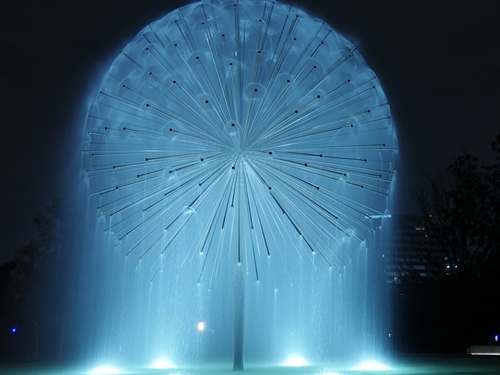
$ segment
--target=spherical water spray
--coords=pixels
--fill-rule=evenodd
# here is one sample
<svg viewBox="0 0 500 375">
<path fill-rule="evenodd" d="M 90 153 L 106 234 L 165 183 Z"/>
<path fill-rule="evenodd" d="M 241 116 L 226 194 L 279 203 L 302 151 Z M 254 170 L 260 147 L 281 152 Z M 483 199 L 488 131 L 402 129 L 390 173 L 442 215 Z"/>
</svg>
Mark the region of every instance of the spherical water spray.
<svg viewBox="0 0 500 375">
<path fill-rule="evenodd" d="M 300 9 L 273 1 L 241 2 L 213 0 L 185 6 L 148 25 L 120 53 L 102 80 L 99 92 L 90 107 L 87 122 L 88 140 L 85 152 L 91 206 L 97 208 L 100 227 L 113 236 L 116 249 L 140 268 L 144 278 L 154 282 L 164 273 L 188 272 L 193 282 L 211 286 L 230 267 L 229 277 L 235 284 L 234 303 L 236 327 L 244 324 L 244 286 L 251 280 L 265 280 L 275 287 L 293 283 L 301 265 L 308 263 L 317 272 L 342 274 L 352 262 L 352 242 L 364 244 L 377 229 L 386 211 L 393 178 L 396 141 L 387 100 L 374 73 L 368 67 L 354 46 L 322 21 L 310 17 Z M 243 330 L 235 327 L 235 352 L 243 349 Z"/>
</svg>

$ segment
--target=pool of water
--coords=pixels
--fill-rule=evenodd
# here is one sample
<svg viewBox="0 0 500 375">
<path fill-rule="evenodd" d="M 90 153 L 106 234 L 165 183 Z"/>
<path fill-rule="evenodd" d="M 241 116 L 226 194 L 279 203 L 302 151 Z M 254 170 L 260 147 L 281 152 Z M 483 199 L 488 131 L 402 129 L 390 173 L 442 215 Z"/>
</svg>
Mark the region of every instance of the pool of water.
<svg viewBox="0 0 500 375">
<path fill-rule="evenodd" d="M 464 356 L 442 357 L 437 356 L 431 357 L 419 357 L 396 358 L 387 364 L 390 369 L 380 370 L 370 370 L 338 367 L 333 364 L 328 364 L 296 367 L 268 366 L 247 364 L 243 374 L 248 375 L 262 374 L 277 375 L 403 375 L 467 375 L 500 374 L 500 357 L 478 357 Z M 23 364 L 0 364 L 0 374 L 25 375 L 80 375 L 87 374 L 93 369 L 87 365 L 62 363 L 64 364 L 44 363 L 25 363 Z M 228 374 L 233 373 L 230 363 L 191 366 L 168 369 L 153 369 L 117 367 L 121 372 L 115 372 L 130 375 L 205 375 Z"/>
</svg>

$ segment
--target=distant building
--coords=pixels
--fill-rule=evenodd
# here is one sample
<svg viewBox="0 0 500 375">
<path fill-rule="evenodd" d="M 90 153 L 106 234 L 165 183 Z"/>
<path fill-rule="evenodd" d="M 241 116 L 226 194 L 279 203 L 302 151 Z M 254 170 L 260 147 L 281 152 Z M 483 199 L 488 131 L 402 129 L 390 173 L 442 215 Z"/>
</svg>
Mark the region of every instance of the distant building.
<svg viewBox="0 0 500 375">
<path fill-rule="evenodd" d="M 431 225 L 431 218 L 417 215 L 392 215 L 390 234 L 388 240 L 388 252 L 384 254 L 385 266 L 385 273 L 386 281 L 390 283 L 400 283 L 402 278 L 414 282 L 421 282 L 447 274 L 452 266 L 448 260 L 439 242 L 438 231 L 435 226 Z"/>
</svg>

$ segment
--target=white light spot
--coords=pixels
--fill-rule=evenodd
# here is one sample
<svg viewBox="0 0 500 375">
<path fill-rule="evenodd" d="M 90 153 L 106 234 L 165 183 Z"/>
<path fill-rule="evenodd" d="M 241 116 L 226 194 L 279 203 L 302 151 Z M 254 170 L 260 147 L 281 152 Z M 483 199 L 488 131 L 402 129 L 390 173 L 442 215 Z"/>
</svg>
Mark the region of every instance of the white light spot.
<svg viewBox="0 0 500 375">
<path fill-rule="evenodd" d="M 310 364 L 304 360 L 301 356 L 294 354 L 290 356 L 282 363 L 282 366 L 296 367 L 303 366 L 307 366 Z"/>
<path fill-rule="evenodd" d="M 175 366 L 168 360 L 163 357 L 161 357 L 157 359 L 148 367 L 151 369 L 166 369 L 175 368 Z"/>
<path fill-rule="evenodd" d="M 197 327 L 199 331 L 203 331 L 205 328 L 205 323 L 203 322 L 198 322 Z"/>
<path fill-rule="evenodd" d="M 111 366 L 107 365 L 103 365 L 96 368 L 86 374 L 99 375 L 119 374 L 123 374 L 123 372 Z"/>
<path fill-rule="evenodd" d="M 387 370 L 391 369 L 387 366 L 379 362 L 371 360 L 372 361 L 366 361 L 353 368 L 353 370 L 362 371 L 380 371 Z"/>
</svg>

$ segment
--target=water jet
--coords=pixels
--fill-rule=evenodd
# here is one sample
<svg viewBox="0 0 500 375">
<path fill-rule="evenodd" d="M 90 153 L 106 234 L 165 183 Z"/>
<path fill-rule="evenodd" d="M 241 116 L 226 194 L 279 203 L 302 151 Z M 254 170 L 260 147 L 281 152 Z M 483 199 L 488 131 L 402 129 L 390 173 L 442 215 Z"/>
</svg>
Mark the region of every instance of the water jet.
<svg viewBox="0 0 500 375">
<path fill-rule="evenodd" d="M 299 352 L 313 361 L 351 361 L 354 357 L 378 352 L 384 337 L 384 306 L 377 305 L 375 296 L 384 294 L 377 240 L 378 229 L 388 213 L 397 144 L 387 100 L 375 74 L 368 67 L 355 47 L 327 24 L 294 7 L 272 1 L 240 2 L 213 0 L 184 6 L 144 28 L 118 55 L 103 78 L 88 111 L 84 165 L 88 186 L 88 219 L 93 234 L 87 245 L 94 273 L 85 286 L 93 309 L 88 318 L 93 327 L 92 345 L 105 358 L 147 363 L 152 353 L 160 353 L 180 364 L 233 359 L 233 370 L 243 370 L 244 359 L 277 364 L 288 353 Z M 200 316 L 211 329 L 199 329 Z"/>
</svg>

